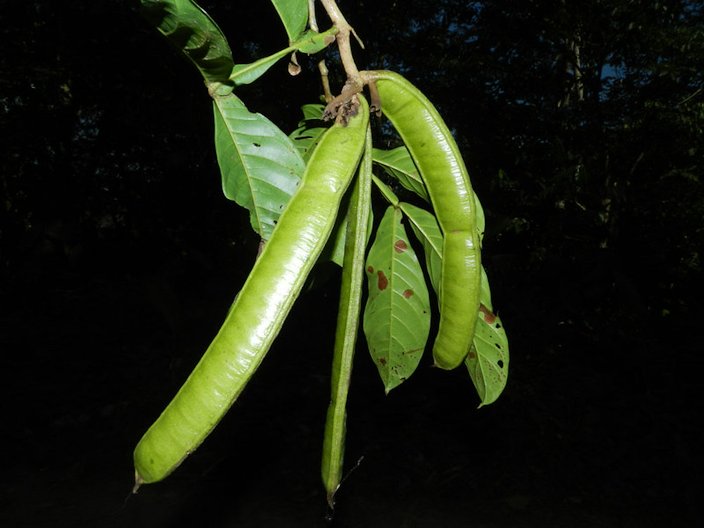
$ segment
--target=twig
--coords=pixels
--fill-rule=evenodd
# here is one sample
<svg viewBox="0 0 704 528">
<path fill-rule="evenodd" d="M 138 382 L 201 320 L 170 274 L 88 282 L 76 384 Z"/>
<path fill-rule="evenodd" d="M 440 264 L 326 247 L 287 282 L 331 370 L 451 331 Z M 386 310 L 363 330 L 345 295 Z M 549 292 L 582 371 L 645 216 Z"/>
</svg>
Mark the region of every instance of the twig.
<svg viewBox="0 0 704 528">
<path fill-rule="evenodd" d="M 701 93 L 704 89 L 700 87 L 694 92 L 686 97 L 682 100 L 676 104 L 676 106 L 680 106 L 685 104 L 695 97 Z"/>
<path fill-rule="evenodd" d="M 343 66 L 347 75 L 348 81 L 357 84 L 362 85 L 358 70 L 353 57 L 350 42 L 350 34 L 354 34 L 356 39 L 361 42 L 352 28 L 347 21 L 334 0 L 321 0 L 321 2 L 334 25 L 340 30 L 336 36 L 338 48 Z"/>
<path fill-rule="evenodd" d="M 329 103 L 333 98 L 330 88 L 328 70 L 324 59 L 321 59 L 318 63 L 318 69 L 320 73 L 324 97 L 326 103 Z M 315 9 L 315 0 L 308 0 L 309 16 L 309 25 L 312 31 L 319 33 L 319 27 L 318 27 Z"/>
</svg>

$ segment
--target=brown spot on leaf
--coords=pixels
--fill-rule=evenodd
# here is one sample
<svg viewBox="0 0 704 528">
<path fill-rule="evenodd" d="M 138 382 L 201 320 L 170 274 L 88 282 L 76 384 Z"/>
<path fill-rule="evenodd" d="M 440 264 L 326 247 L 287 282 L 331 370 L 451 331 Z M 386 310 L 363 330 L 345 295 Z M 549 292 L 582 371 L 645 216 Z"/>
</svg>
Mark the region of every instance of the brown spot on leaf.
<svg viewBox="0 0 704 528">
<path fill-rule="evenodd" d="M 408 245 L 407 244 L 404 240 L 400 239 L 394 243 L 394 250 L 398 253 L 402 253 L 408 249 Z"/>
<path fill-rule="evenodd" d="M 480 304 L 479 310 L 483 315 L 484 320 L 489 324 L 493 324 L 495 322 L 496 318 L 496 317 L 487 307 L 482 304 Z"/>
<path fill-rule="evenodd" d="M 378 282 L 378 288 L 381 292 L 382 291 L 386 289 L 388 285 L 388 278 L 387 278 L 382 270 L 379 270 L 377 273 L 378 279 L 377 284 Z"/>
<path fill-rule="evenodd" d="M 385 366 L 387 362 L 387 361 L 384 357 L 380 357 L 379 359 L 379 363 L 383 366 Z"/>
<path fill-rule="evenodd" d="M 476 359 L 477 355 L 475 351 L 474 350 L 470 350 L 470 351 L 468 354 L 468 358 L 472 360 Z"/>
<path fill-rule="evenodd" d="M 375 269 L 371 266 L 369 266 L 367 267 L 367 271 L 369 274 L 373 274 L 374 270 Z"/>
<path fill-rule="evenodd" d="M 413 296 L 414 292 L 414 291 L 410 289 L 406 289 L 402 294 L 404 298 L 408 299 Z"/>
</svg>

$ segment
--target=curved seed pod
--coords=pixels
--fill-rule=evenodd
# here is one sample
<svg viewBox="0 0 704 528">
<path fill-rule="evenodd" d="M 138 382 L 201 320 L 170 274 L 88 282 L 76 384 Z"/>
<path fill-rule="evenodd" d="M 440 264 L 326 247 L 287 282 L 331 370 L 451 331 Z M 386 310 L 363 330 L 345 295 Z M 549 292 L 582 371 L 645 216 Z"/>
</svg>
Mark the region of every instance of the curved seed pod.
<svg viewBox="0 0 704 528">
<path fill-rule="evenodd" d="M 395 127 L 412 155 L 427 189 L 444 237 L 441 281 L 439 289 L 440 315 L 438 334 L 434 343 L 433 354 L 436 366 L 446 369 L 456 368 L 463 360 L 471 346 L 479 305 L 479 288 L 481 271 L 480 246 L 476 225 L 474 197 L 467 170 L 452 135 L 432 103 L 406 79 L 394 72 L 376 71 L 365 74 L 371 82 L 375 81 L 383 112 Z"/>
<path fill-rule="evenodd" d="M 342 197 L 352 178 L 364 147 L 368 118 L 368 106 L 360 96 L 359 110 L 346 126 L 335 124 L 327 131 L 311 157 L 299 188 L 290 201 L 236 299 L 220 330 L 191 374 L 161 415 L 140 440 L 134 452 L 136 478 L 135 491 L 141 484 L 159 481 L 171 473 L 208 435 L 237 398 L 271 346 L 332 230 Z"/>
</svg>

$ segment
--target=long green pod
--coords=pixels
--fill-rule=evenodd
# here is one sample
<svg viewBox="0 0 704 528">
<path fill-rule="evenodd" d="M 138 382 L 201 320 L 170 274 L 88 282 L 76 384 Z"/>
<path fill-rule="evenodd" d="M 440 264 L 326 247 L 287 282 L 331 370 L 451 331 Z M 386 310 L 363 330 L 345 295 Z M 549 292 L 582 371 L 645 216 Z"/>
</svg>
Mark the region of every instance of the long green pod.
<svg viewBox="0 0 704 528">
<path fill-rule="evenodd" d="M 352 194 L 348 215 L 348 221 L 345 245 L 338 316 L 335 339 L 331 383 L 331 397 L 326 417 L 321 468 L 322 478 L 330 508 L 334 508 L 334 496 L 341 483 L 344 455 L 346 428 L 346 407 L 359 324 L 364 273 L 365 255 L 371 198 L 372 159 L 371 154 L 371 131 L 368 129 L 365 151 Z"/>
<path fill-rule="evenodd" d="M 411 153 L 427 189 L 444 237 L 441 281 L 439 290 L 440 322 L 433 350 L 435 365 L 450 370 L 460 365 L 470 349 L 478 312 L 481 268 L 480 243 L 475 225 L 475 203 L 469 176 L 458 147 L 445 123 L 431 102 L 407 80 L 397 73 L 386 71 L 367 72 L 368 80 L 375 81 L 383 112 L 393 124 Z"/>
<path fill-rule="evenodd" d="M 220 330 L 187 380 L 160 416 L 140 440 L 134 452 L 136 485 L 158 481 L 170 474 L 207 436 L 231 406 L 263 359 L 282 326 L 310 271 L 320 254 L 333 228 L 341 199 L 352 178 L 364 147 L 368 118 L 368 106 L 362 101 L 356 116 L 351 118 L 346 126 L 335 124 L 327 131 L 311 157 L 299 188 L 290 201 L 238 295 Z"/>
</svg>

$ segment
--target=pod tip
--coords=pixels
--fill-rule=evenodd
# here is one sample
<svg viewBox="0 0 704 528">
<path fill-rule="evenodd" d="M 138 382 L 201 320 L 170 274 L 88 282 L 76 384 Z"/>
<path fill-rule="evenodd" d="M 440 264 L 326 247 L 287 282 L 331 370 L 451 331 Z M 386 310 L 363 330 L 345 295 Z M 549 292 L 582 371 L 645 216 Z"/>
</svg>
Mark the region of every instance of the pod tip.
<svg viewBox="0 0 704 528">
<path fill-rule="evenodd" d="M 141 486 L 144 482 L 144 480 L 137 470 L 135 470 L 135 482 L 132 490 L 132 494 L 136 494 Z"/>
</svg>

